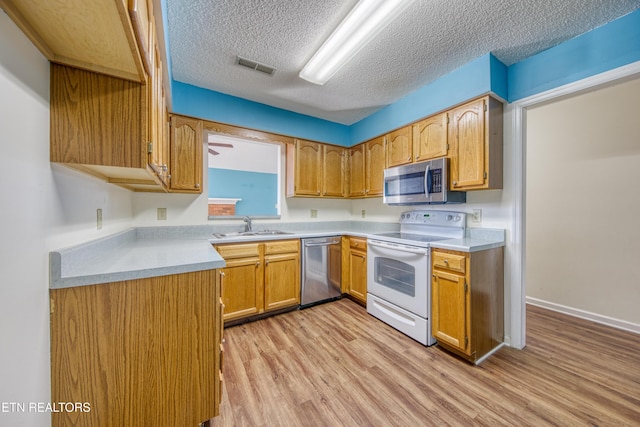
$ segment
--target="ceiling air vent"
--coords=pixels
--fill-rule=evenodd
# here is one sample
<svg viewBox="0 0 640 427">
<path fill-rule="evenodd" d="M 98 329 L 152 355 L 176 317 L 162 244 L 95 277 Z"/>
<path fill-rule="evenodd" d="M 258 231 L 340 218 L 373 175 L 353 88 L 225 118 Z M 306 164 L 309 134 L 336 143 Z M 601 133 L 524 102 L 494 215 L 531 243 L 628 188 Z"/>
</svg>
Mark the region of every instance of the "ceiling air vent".
<svg viewBox="0 0 640 427">
<path fill-rule="evenodd" d="M 236 63 L 239 65 L 267 74 L 271 76 L 275 73 L 276 69 L 272 67 L 244 58 L 238 56 Z"/>
</svg>

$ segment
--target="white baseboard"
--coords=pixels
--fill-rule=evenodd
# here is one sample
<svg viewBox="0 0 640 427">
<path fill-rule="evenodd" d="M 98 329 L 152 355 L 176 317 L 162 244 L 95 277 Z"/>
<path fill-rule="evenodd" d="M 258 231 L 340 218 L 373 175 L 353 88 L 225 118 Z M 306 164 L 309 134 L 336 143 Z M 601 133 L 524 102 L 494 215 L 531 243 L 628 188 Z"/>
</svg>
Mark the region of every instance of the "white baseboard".
<svg viewBox="0 0 640 427">
<path fill-rule="evenodd" d="M 538 299 L 530 297 L 526 297 L 526 303 L 529 304 L 565 314 L 576 317 L 588 320 L 615 328 L 635 333 L 640 334 L 640 324 L 638 324 L 590 312 Z"/>
</svg>

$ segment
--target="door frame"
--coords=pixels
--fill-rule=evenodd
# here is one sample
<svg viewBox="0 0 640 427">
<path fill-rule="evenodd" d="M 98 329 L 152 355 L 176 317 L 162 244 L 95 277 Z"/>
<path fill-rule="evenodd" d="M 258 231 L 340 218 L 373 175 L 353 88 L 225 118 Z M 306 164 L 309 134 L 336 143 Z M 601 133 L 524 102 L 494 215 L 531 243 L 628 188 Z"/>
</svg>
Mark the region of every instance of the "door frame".
<svg viewBox="0 0 640 427">
<path fill-rule="evenodd" d="M 512 213 L 512 231 L 513 235 L 511 253 L 511 268 L 510 279 L 511 283 L 510 316 L 511 321 L 510 336 L 510 346 L 521 350 L 526 344 L 526 220 L 525 216 L 526 208 L 526 112 L 528 108 L 544 103 L 548 103 L 559 98 L 593 90 L 611 84 L 634 78 L 640 75 L 640 60 L 633 63 L 546 91 L 517 101 L 506 106 L 506 111 L 511 114 L 513 152 L 512 157 L 512 180 L 514 187 L 514 201 Z"/>
</svg>

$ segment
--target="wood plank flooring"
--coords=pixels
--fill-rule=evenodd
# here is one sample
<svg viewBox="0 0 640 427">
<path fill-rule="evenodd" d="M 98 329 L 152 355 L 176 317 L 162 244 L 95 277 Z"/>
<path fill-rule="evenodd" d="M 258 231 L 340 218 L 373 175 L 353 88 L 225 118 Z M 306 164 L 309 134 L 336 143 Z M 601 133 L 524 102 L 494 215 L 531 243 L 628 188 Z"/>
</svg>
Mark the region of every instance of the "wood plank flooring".
<svg viewBox="0 0 640 427">
<path fill-rule="evenodd" d="M 427 348 L 398 332 L 366 313 L 365 309 L 348 299 L 337 301 L 225 329 L 224 394 L 221 415 L 211 421 L 212 426 L 568 426 L 640 426 L 640 336 L 528 305 L 527 320 L 527 347 L 522 351 L 505 347 L 479 366 L 473 366 L 436 346 Z"/>
</svg>

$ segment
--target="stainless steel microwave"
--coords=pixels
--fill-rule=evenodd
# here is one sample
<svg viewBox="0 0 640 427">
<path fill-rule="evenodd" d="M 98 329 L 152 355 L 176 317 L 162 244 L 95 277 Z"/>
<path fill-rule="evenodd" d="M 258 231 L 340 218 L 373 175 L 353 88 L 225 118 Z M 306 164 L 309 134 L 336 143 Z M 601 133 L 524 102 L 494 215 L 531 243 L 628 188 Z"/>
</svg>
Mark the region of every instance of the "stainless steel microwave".
<svg viewBox="0 0 640 427">
<path fill-rule="evenodd" d="M 449 180 L 448 173 L 449 159 L 443 157 L 426 161 L 385 169 L 384 174 L 384 184 L 383 203 L 390 205 L 407 205 L 428 204 L 461 203 L 466 202 L 466 192 L 456 191 L 449 191 L 448 186 Z"/>
</svg>

